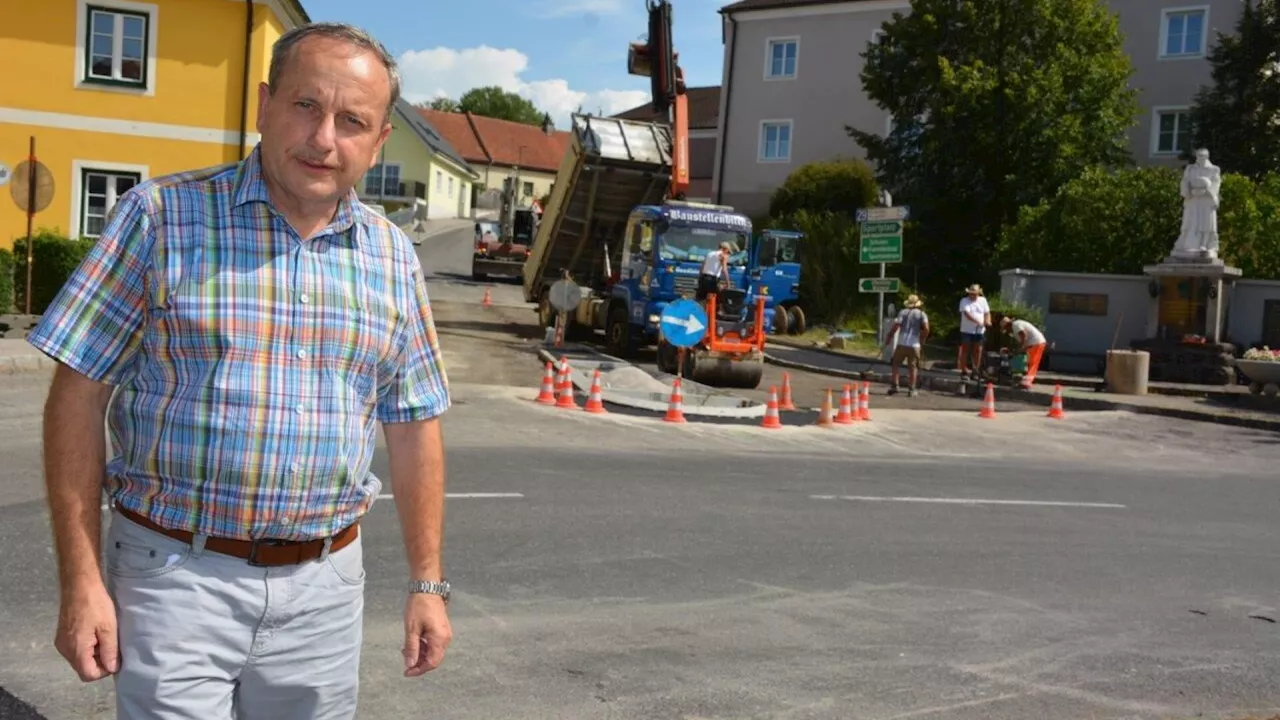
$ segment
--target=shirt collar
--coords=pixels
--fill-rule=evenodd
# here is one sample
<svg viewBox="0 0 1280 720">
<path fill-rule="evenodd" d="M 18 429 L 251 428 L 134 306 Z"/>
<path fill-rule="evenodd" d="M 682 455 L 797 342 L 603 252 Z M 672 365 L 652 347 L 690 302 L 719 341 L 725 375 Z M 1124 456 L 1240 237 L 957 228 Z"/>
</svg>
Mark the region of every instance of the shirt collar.
<svg viewBox="0 0 1280 720">
<path fill-rule="evenodd" d="M 249 203 L 264 203 L 273 212 L 279 214 L 269 197 L 266 183 L 262 175 L 260 145 L 256 145 L 250 153 L 239 165 L 233 183 L 233 207 L 238 208 Z M 359 206 L 357 194 L 353 186 L 339 202 L 335 216 L 318 237 L 328 235 L 349 235 L 353 243 L 358 243 L 361 229 L 354 226 L 367 224 L 367 219 Z"/>
</svg>

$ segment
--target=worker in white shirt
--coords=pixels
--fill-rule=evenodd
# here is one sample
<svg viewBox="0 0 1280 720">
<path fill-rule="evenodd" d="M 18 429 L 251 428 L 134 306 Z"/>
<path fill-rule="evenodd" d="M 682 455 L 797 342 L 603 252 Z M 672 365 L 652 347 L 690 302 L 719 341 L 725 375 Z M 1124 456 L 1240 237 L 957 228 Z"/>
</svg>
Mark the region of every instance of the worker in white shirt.
<svg viewBox="0 0 1280 720">
<path fill-rule="evenodd" d="M 929 335 L 930 329 L 928 316 L 921 308 L 922 304 L 917 295 L 908 295 L 903 309 L 899 314 L 887 335 L 890 341 L 886 343 L 886 349 L 891 343 L 896 332 L 897 342 L 891 360 L 891 375 L 892 385 L 887 394 L 894 395 L 899 391 L 899 366 L 905 360 L 908 367 L 908 397 L 916 397 L 918 384 L 918 372 L 922 357 L 922 345 Z"/>
<path fill-rule="evenodd" d="M 1001 320 L 1002 329 L 1010 334 L 1018 341 L 1019 345 L 1027 355 L 1027 369 L 1020 383 L 1025 390 L 1031 388 L 1040 363 L 1047 345 L 1046 336 L 1031 323 L 1025 320 L 1006 315 Z"/>
<path fill-rule="evenodd" d="M 718 292 L 720 280 L 722 277 L 727 287 L 731 285 L 728 269 L 732 247 L 729 241 L 721 242 L 718 250 L 708 253 L 704 260 L 698 282 L 696 293 L 696 299 L 703 302 L 709 294 Z"/>
<path fill-rule="evenodd" d="M 981 376 L 985 330 L 991 325 L 989 305 L 979 284 L 974 284 L 966 288 L 966 296 L 959 303 L 961 343 L 957 366 L 962 379 L 970 373 L 975 377 Z"/>
</svg>

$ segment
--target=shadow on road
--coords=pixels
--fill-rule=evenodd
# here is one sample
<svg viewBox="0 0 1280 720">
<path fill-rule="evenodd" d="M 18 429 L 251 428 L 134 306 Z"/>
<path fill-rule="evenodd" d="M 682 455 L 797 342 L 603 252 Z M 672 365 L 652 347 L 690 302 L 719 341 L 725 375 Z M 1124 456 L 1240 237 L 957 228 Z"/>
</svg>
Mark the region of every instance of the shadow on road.
<svg viewBox="0 0 1280 720">
<path fill-rule="evenodd" d="M 4 720 L 46 720 L 45 716 L 36 711 L 33 707 L 10 694 L 4 688 L 0 687 L 0 717 Z"/>
<path fill-rule="evenodd" d="M 484 321 L 480 320 L 455 320 L 435 319 L 435 325 L 438 331 L 450 330 L 508 334 L 513 332 L 519 339 L 543 339 L 543 334 L 536 326 L 507 320 Z"/>
<path fill-rule="evenodd" d="M 447 280 L 452 283 L 457 284 L 475 286 L 498 285 L 509 285 L 518 286 L 522 284 L 521 276 L 508 277 L 504 276 L 491 276 L 487 279 L 482 281 L 474 280 L 470 274 L 441 271 L 430 273 L 431 278 Z"/>
</svg>

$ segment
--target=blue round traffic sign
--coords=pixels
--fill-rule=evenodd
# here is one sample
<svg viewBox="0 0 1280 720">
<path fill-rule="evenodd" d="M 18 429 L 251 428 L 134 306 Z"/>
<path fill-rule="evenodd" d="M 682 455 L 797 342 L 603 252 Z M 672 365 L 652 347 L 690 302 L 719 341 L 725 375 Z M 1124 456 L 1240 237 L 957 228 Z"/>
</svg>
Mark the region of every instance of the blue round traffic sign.
<svg viewBox="0 0 1280 720">
<path fill-rule="evenodd" d="M 690 347 L 698 343 L 706 333 L 708 322 L 706 313 L 697 302 L 685 298 L 671 303 L 665 307 L 660 319 L 660 326 L 664 339 L 672 345 L 681 348 Z"/>
</svg>

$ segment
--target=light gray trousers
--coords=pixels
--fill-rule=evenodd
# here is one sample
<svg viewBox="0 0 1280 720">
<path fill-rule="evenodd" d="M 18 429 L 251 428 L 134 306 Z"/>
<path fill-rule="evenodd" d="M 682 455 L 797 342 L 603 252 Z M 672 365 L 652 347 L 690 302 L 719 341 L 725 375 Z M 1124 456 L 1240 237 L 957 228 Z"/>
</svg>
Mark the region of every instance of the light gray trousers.
<svg viewBox="0 0 1280 720">
<path fill-rule="evenodd" d="M 324 558 L 290 567 L 250 567 L 245 560 L 205 550 L 201 537 L 189 545 L 152 531 L 113 512 L 105 549 L 108 590 L 116 604 L 121 667 L 114 677 L 119 720 L 348 720 L 355 717 L 362 632 L 364 574 L 361 538 Z"/>
</svg>

